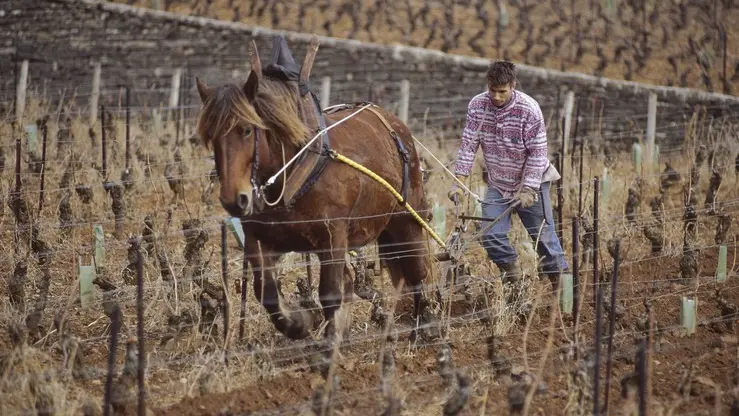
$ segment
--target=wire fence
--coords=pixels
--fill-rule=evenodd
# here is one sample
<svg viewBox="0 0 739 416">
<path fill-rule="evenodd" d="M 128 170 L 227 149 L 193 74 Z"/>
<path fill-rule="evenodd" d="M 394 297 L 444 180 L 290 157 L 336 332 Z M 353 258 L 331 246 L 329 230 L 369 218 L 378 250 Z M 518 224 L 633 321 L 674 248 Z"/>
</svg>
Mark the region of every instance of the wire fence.
<svg viewBox="0 0 739 416">
<path fill-rule="evenodd" d="M 320 317 L 326 303 L 337 300 L 324 293 L 317 296 L 298 284 L 321 274 L 321 266 L 341 265 L 357 286 L 367 282 L 374 290 L 373 298 L 340 297 L 346 308 L 356 313 L 346 347 L 360 357 L 382 357 L 385 342 L 398 361 L 407 356 L 415 326 L 406 309 L 394 312 L 417 288 L 401 296 L 390 287 L 386 267 L 404 259 L 431 258 L 440 251 L 423 240 L 354 248 L 357 255 L 331 259 L 332 247 L 318 247 L 309 253 L 262 253 L 261 261 L 246 265 L 236 228 L 222 246 L 216 238 L 227 218 L 216 202 L 219 181 L 213 157 L 193 133 L 200 99 L 187 81 L 178 87 L 129 88 L 128 95 L 137 97 L 136 105 L 126 102 L 126 88 L 95 88 L 100 83 L 80 84 L 68 96 L 64 84 L 42 83 L 28 89 L 22 124 L 14 125 L 16 100 L 0 105 L 7 110 L 0 121 L 4 207 L 12 209 L 0 218 L 0 246 L 6 266 L 0 274 L 8 287 L 9 331 L 25 317 L 28 345 L 52 356 L 51 348 L 61 347 L 66 361 L 74 342 L 86 355 L 124 353 L 125 370 L 112 372 L 118 385 L 148 384 L 144 398 L 150 403 L 166 400 L 173 390 L 155 377 L 179 371 L 189 393 L 200 381 L 202 372 L 229 372 L 222 365 L 275 380 L 318 367 L 315 357 L 333 352 L 318 326 L 307 340 L 289 342 L 279 337 L 256 293 L 265 293 L 261 283 L 280 293 L 281 311 Z M 515 362 L 523 361 L 537 383 L 562 371 L 533 361 L 569 351 L 576 336 L 584 343 L 593 343 L 588 334 L 605 325 L 595 312 L 615 305 L 597 306 L 588 293 L 596 287 L 608 295 L 614 287 L 623 310 L 636 314 L 647 303 L 671 321 L 657 325 L 652 336 L 690 331 L 682 320 L 682 298 L 720 300 L 717 290 L 736 300 L 736 235 L 718 236 L 722 218 L 738 218 L 736 116 L 706 117 L 673 109 L 632 118 L 632 125 L 617 132 L 613 127 L 623 122 L 623 114 L 571 108 L 569 152 L 560 148 L 564 98 L 552 97 L 550 88 L 527 92 L 540 97 L 551 132 L 552 153 L 565 154 L 563 179 L 552 186 L 551 195 L 565 194 L 566 208 L 550 224 L 561 232 L 568 259 L 582 256 L 574 285 L 586 308 L 578 308 L 580 321 L 570 322 L 566 313 L 547 324 L 516 324 L 516 315 L 551 317 L 552 311 L 543 301 L 563 294 L 528 280 L 519 303 L 508 304 L 502 300 L 508 292 L 484 259 L 491 243 L 477 236 L 482 224 L 468 224 L 460 259 L 472 272 L 459 272 L 459 281 L 445 282 L 444 266 L 432 261 L 428 292 L 440 320 L 421 329 L 442 331 L 447 337 L 426 343 L 426 348 L 441 349 L 450 341 L 480 353 L 491 334 L 513 342 L 558 333 L 555 347 L 540 343 L 521 352 L 508 348 L 504 353 Z M 417 101 L 421 105 L 440 104 L 449 109 L 425 113 L 412 131 L 451 170 L 469 97 L 434 99 L 426 91 Z M 680 136 L 680 144 L 661 146 L 653 164 L 629 161 L 636 154 L 616 154 L 610 163 L 606 149 L 625 140 L 637 141 L 652 117 L 655 137 Z M 242 230 L 254 226 L 328 225 L 341 221 L 361 221 L 407 214 L 398 212 L 366 216 L 242 222 Z M 442 198 L 451 179 L 440 165 L 428 162 L 425 172 L 432 204 Z M 640 315 L 613 335 L 617 351 L 631 353 L 633 340 L 651 331 L 640 329 Z M 378 91 L 355 90 L 351 84 L 332 83 L 331 103 L 379 98 Z M 372 379 L 370 388 L 342 389 L 332 399 L 333 406 L 348 405 L 370 392 L 385 394 L 382 382 Z M 698 329 L 735 320 L 735 313 L 702 305 Z M 115 318 L 111 304 L 121 308 L 122 333 L 138 340 L 138 346 L 121 343 L 107 351 Z M 417 389 L 439 380 L 440 375 L 411 372 L 398 379 Z M 460 224 L 445 199 L 443 239 L 449 239 Z M 645 188 L 636 213 L 624 213 L 629 189 L 640 189 Z M 292 405 L 275 404 L 269 413 L 297 412 L 312 404 L 294 398 Z M 98 380 L 111 370 L 93 357 L 84 367 Z M 104 229 L 105 261 L 98 265 L 98 243 L 92 231 L 96 225 Z M 28 373 L 8 371 L 2 389 L 27 381 Z M 63 380 L 69 371 L 52 364 L 41 371 L 48 379 Z M 619 265 L 610 266 L 611 241 L 622 240 Z M 660 250 L 645 245 L 647 229 L 658 230 Z M 527 230 L 517 228 L 512 242 L 524 253 Z M 452 313 L 453 293 L 464 295 L 465 311 Z M 447 124 L 448 134 L 431 133 L 429 120 Z M 374 323 L 373 317 L 390 325 L 400 341 L 387 342 L 387 327 Z M 399 87 L 386 95 L 395 111 L 400 104 Z M 479 363 L 458 366 L 457 371 L 479 375 Z M 536 275 L 537 254 L 526 262 L 527 275 Z M 601 140 L 601 147 L 588 145 L 580 158 L 576 145 Z M 726 282 L 716 282 L 720 262 L 725 261 Z M 471 178 L 470 187 L 486 186 L 478 172 Z M 679 189 L 695 189 L 699 198 L 692 202 Z M 707 162 L 695 171 L 701 143 Z M 16 182 L 27 210 L 17 208 Z M 679 346 L 666 345 L 663 354 L 680 354 Z M 686 245 L 683 236 L 694 227 L 697 236 Z M 438 214 L 438 207 L 418 210 L 419 215 Z M 124 186 L 122 196 L 116 196 L 110 182 Z M 598 221 L 597 231 L 586 228 L 587 218 Z M 594 190 L 594 175 L 609 191 Z M 92 280 L 81 272 L 90 263 L 94 270 Z M 582 188 L 583 213 L 574 209 Z M 621 272 L 613 286 L 609 277 L 615 267 Z M 28 318 L 37 312 L 44 317 L 36 325 Z M 472 201 L 462 211 L 483 210 Z M 584 245 L 578 253 L 568 250 L 577 241 Z M 581 233 L 571 237 L 574 223 L 581 224 Z M 130 179 L 113 179 L 129 168 Z M 179 98 L 169 105 L 174 90 L 180 90 Z M 110 239 L 111 229 L 126 231 Z M 245 336 L 237 335 L 239 325 L 245 325 Z M 64 365 L 78 368 L 74 357 Z M 95 95 L 97 106 L 84 104 Z M 596 199 L 603 203 L 599 211 L 593 209 Z M 659 199 L 649 212 L 650 197 Z M 597 95 L 576 98 L 586 103 Z M 370 276 L 370 261 L 379 274 Z M 49 262 L 44 246 L 54 253 Z M 598 238 L 599 246 L 584 244 Z M 716 171 L 724 176 L 715 185 Z M 584 175 L 575 174 L 581 162 Z M 366 359 L 375 366 L 381 358 Z M 706 198 L 710 188 L 716 198 Z"/>
</svg>

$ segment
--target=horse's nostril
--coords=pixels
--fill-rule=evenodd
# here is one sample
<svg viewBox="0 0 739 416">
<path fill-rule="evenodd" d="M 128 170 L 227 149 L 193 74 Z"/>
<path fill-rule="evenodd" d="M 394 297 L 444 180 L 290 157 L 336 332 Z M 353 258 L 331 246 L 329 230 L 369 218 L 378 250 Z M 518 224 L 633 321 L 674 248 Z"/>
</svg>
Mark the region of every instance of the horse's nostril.
<svg viewBox="0 0 739 416">
<path fill-rule="evenodd" d="M 237 204 L 240 209 L 245 210 L 248 208 L 249 202 L 249 195 L 248 193 L 240 192 L 237 198 Z"/>
</svg>

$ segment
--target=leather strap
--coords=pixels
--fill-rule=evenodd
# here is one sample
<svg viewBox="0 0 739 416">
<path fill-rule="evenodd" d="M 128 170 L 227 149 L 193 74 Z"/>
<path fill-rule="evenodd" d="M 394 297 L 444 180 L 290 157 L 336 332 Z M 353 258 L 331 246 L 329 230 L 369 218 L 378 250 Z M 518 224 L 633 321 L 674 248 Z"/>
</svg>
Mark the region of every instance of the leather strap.
<svg viewBox="0 0 739 416">
<path fill-rule="evenodd" d="M 367 109 L 376 115 L 389 131 L 391 136 L 395 141 L 398 148 L 403 166 L 403 178 L 400 193 L 403 199 L 403 203 L 405 203 L 407 198 L 407 190 L 409 179 L 409 169 L 410 159 L 409 154 L 402 141 L 386 119 L 376 110 L 372 107 L 368 107 Z"/>
</svg>

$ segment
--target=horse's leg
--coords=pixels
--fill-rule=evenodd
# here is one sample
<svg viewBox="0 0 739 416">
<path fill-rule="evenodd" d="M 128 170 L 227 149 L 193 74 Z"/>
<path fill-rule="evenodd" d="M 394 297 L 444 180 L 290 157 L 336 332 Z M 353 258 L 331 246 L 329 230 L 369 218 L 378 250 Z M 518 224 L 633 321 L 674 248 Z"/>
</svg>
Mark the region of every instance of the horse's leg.
<svg viewBox="0 0 739 416">
<path fill-rule="evenodd" d="M 404 281 L 405 289 L 413 294 L 414 304 L 413 319 L 415 327 L 411 334 L 411 340 L 415 340 L 420 329 L 433 339 L 439 336 L 437 322 L 429 308 L 429 302 L 424 292 L 424 281 L 430 274 L 428 254 L 428 248 L 423 231 L 413 218 L 404 218 L 398 217 L 389 224 L 385 232 L 379 237 L 381 255 L 386 259 L 394 285 L 397 289 L 401 277 Z"/>
<path fill-rule="evenodd" d="M 281 294 L 275 278 L 275 267 L 277 258 L 279 254 L 274 252 L 268 247 L 264 245 L 258 246 L 256 239 L 247 233 L 245 237 L 246 252 L 254 273 L 254 290 L 255 296 L 262 304 L 268 313 L 275 328 L 288 338 L 295 339 L 307 338 L 314 322 L 311 314 L 301 309 L 294 309 L 286 305 L 281 305 Z"/>
<path fill-rule="evenodd" d="M 354 299 L 354 274 L 351 269 L 350 263 L 344 263 L 343 282 L 343 302 L 352 302 Z"/>
<path fill-rule="evenodd" d="M 345 256 L 347 252 L 347 231 L 345 225 L 332 224 L 330 232 L 330 248 L 320 252 L 318 256 L 321 264 L 320 269 L 320 279 L 318 287 L 319 297 L 325 319 L 328 323 L 325 330 L 326 339 L 332 339 L 338 329 L 347 330 L 349 325 L 347 312 L 345 322 L 339 322 L 341 328 L 337 328 L 336 315 L 342 305 L 343 298 L 351 300 L 353 293 L 353 288 L 346 276 L 345 269 L 346 265 Z"/>
</svg>

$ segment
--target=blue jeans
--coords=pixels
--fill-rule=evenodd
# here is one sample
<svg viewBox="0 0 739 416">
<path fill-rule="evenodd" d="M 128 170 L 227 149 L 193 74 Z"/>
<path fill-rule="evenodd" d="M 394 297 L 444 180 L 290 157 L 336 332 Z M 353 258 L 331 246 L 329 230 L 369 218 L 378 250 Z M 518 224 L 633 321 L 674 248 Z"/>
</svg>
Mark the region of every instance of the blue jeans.
<svg viewBox="0 0 739 416">
<path fill-rule="evenodd" d="M 544 257 L 540 263 L 541 270 L 547 274 L 568 271 L 568 265 L 560 242 L 556 234 L 550 196 L 550 183 L 541 183 L 538 200 L 531 206 L 527 208 L 518 207 L 510 212 L 482 236 L 482 243 L 487 252 L 490 259 L 497 265 L 515 262 L 517 258 L 516 252 L 510 245 L 508 236 L 511 226 L 511 212 L 516 211 L 533 242 L 538 241 L 536 249 L 540 257 Z M 489 185 L 482 207 L 483 216 L 493 219 L 500 217 L 512 201 L 503 198 L 499 191 Z M 539 235 L 541 225 L 544 224 Z M 482 223 L 483 228 L 486 223 Z"/>
</svg>

